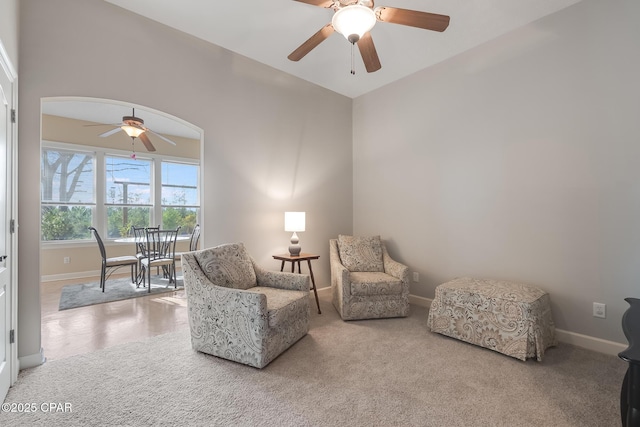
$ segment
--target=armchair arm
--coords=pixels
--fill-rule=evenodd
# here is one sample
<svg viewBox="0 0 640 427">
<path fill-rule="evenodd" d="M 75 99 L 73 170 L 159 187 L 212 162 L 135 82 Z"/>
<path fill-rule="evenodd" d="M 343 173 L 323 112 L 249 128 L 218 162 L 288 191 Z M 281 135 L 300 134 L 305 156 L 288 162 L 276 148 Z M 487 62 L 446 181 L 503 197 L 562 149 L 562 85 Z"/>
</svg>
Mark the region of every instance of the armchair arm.
<svg viewBox="0 0 640 427">
<path fill-rule="evenodd" d="M 382 246 L 383 252 L 383 261 L 384 269 L 386 273 L 401 280 L 403 284 L 403 292 L 408 294 L 409 290 L 409 267 L 403 264 L 392 259 L 389 255 L 385 245 Z"/>
<path fill-rule="evenodd" d="M 253 266 L 256 276 L 258 286 L 262 286 L 289 290 L 306 291 L 310 291 L 310 276 L 306 274 L 298 274 L 286 272 L 272 271 L 267 270 L 261 267 L 252 259 Z"/>
<path fill-rule="evenodd" d="M 340 295 L 344 297 L 340 300 L 348 299 L 350 295 L 350 280 L 349 271 L 342 263 L 338 251 L 337 240 L 331 238 L 330 243 L 330 258 L 329 256 L 330 264 L 332 285 L 337 287 Z"/>
</svg>

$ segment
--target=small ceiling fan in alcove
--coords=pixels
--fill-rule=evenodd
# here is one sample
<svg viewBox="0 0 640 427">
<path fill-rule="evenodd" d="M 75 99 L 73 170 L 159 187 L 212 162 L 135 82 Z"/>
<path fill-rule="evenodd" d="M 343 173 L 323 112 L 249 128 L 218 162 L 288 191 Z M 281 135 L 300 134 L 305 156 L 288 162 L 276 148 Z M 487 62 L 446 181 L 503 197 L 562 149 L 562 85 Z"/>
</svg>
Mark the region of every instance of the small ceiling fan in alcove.
<svg viewBox="0 0 640 427">
<path fill-rule="evenodd" d="M 376 22 L 385 22 L 441 32 L 448 28 L 450 16 L 384 6 L 374 7 L 374 0 L 294 0 L 302 3 L 335 10 L 331 23 L 327 24 L 291 53 L 288 57 L 291 61 L 299 61 L 312 50 L 336 31 L 342 34 L 352 45 L 352 65 L 351 74 L 355 74 L 353 63 L 353 46 L 357 45 L 363 60 L 367 72 L 371 73 L 381 69 L 381 64 L 370 33 Z"/>
<path fill-rule="evenodd" d="M 135 116 L 135 108 L 132 108 L 132 116 L 123 116 L 121 123 L 112 124 L 107 126 L 116 126 L 116 127 L 99 135 L 99 137 L 108 137 L 120 131 L 125 132 L 128 136 L 132 138 L 132 147 L 133 151 L 131 157 L 135 159 L 135 149 L 133 146 L 136 138 L 138 138 L 149 152 L 157 151 L 149 138 L 148 134 L 154 135 L 170 144 L 176 146 L 175 142 L 159 134 L 144 126 L 144 120 Z M 92 126 L 106 126 L 104 125 L 89 125 Z"/>
</svg>

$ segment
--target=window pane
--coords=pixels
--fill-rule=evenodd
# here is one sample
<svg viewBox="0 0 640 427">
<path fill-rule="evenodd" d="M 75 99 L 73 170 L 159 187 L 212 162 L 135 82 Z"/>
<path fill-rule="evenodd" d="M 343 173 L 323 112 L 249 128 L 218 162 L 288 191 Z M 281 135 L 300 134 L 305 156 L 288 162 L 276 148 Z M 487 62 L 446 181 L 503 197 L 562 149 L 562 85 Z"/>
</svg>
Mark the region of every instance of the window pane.
<svg viewBox="0 0 640 427">
<path fill-rule="evenodd" d="M 147 205 L 151 203 L 151 192 L 150 188 L 151 176 L 151 161 L 147 160 L 133 159 L 118 157 L 106 157 L 106 202 L 110 204 L 145 204 Z"/>
<path fill-rule="evenodd" d="M 83 153 L 50 148 L 43 148 L 41 154 L 41 201 L 46 202 L 95 203 L 94 187 L 94 155 L 90 153 Z"/>
<path fill-rule="evenodd" d="M 173 206 L 199 206 L 198 178 L 198 166 L 196 165 L 166 162 L 162 162 L 162 204 Z"/>
<path fill-rule="evenodd" d="M 107 238 L 117 238 L 129 236 L 130 232 L 131 226 L 142 227 L 148 227 L 150 222 L 150 208 L 146 207 L 109 207 L 106 209 L 107 215 Z"/>
<path fill-rule="evenodd" d="M 199 209 L 195 208 L 175 207 L 167 207 L 163 209 L 162 229 L 175 229 L 180 225 L 179 235 L 190 235 L 192 232 L 194 227 L 198 222 L 198 213 Z"/>
<path fill-rule="evenodd" d="M 91 237 L 88 227 L 92 225 L 92 208 L 84 206 L 54 206 L 49 205 L 41 207 L 41 223 L 42 241 L 48 241 L 82 239 L 90 239 Z"/>
</svg>

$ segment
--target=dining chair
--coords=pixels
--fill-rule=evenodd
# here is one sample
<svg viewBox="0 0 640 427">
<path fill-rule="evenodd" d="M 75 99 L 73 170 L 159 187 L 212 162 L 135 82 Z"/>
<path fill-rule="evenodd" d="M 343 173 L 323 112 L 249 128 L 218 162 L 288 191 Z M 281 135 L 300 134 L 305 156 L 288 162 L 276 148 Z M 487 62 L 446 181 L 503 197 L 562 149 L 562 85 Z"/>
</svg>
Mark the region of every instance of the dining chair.
<svg viewBox="0 0 640 427">
<path fill-rule="evenodd" d="M 159 230 L 161 226 L 153 227 L 138 227 L 131 225 L 131 231 L 133 235 L 136 249 L 136 256 L 138 260 L 138 268 L 141 273 L 142 269 L 140 261 L 145 256 L 146 234 L 146 229 L 152 229 Z M 142 277 L 138 277 L 136 282 L 139 286 L 142 282 Z"/>
<path fill-rule="evenodd" d="M 140 260 L 142 281 L 143 286 L 147 286 L 148 280 L 148 292 L 151 293 L 151 267 L 161 268 L 168 273 L 169 283 L 173 282 L 176 289 L 177 287 L 175 261 L 175 248 L 178 234 L 180 227 L 174 230 L 165 230 L 152 228 L 148 228 L 144 231 L 146 236 L 143 256 Z"/>
<path fill-rule="evenodd" d="M 198 246 L 198 242 L 200 237 L 200 225 L 196 224 L 193 229 L 190 238 L 189 247 L 189 251 L 196 251 Z M 175 260 L 177 261 L 181 261 L 182 255 L 185 252 L 176 252 L 175 256 Z"/>
<path fill-rule="evenodd" d="M 101 264 L 100 283 L 100 287 L 103 293 L 105 290 L 105 285 L 106 281 L 114 271 L 123 266 L 131 266 L 131 277 L 132 281 L 137 283 L 138 271 L 138 264 L 139 262 L 137 257 L 131 255 L 107 258 L 106 251 L 103 241 L 98 232 L 94 227 L 87 228 L 92 232 L 95 237 L 98 244 L 102 260 Z"/>
</svg>

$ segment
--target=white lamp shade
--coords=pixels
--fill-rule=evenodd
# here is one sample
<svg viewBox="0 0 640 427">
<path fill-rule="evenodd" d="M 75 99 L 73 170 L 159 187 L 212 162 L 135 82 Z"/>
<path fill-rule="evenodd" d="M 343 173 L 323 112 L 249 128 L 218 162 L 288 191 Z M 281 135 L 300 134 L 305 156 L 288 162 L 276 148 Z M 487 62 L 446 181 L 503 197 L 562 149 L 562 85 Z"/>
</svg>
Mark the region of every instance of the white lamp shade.
<svg viewBox="0 0 640 427">
<path fill-rule="evenodd" d="M 305 212 L 285 212 L 285 231 L 292 232 L 300 232 L 305 231 Z"/>
<path fill-rule="evenodd" d="M 360 39 L 365 33 L 372 29 L 376 22 L 376 16 L 372 9 L 361 5 L 348 5 L 336 11 L 332 19 L 332 25 L 336 31 L 344 35 L 344 37 L 351 42 L 353 42 L 350 37 L 355 34 L 357 37 L 356 41 Z"/>
<path fill-rule="evenodd" d="M 134 138 L 137 137 L 144 132 L 144 130 L 134 126 L 128 125 L 124 125 L 120 127 L 122 128 L 121 129 L 125 131 L 129 136 Z"/>
</svg>

